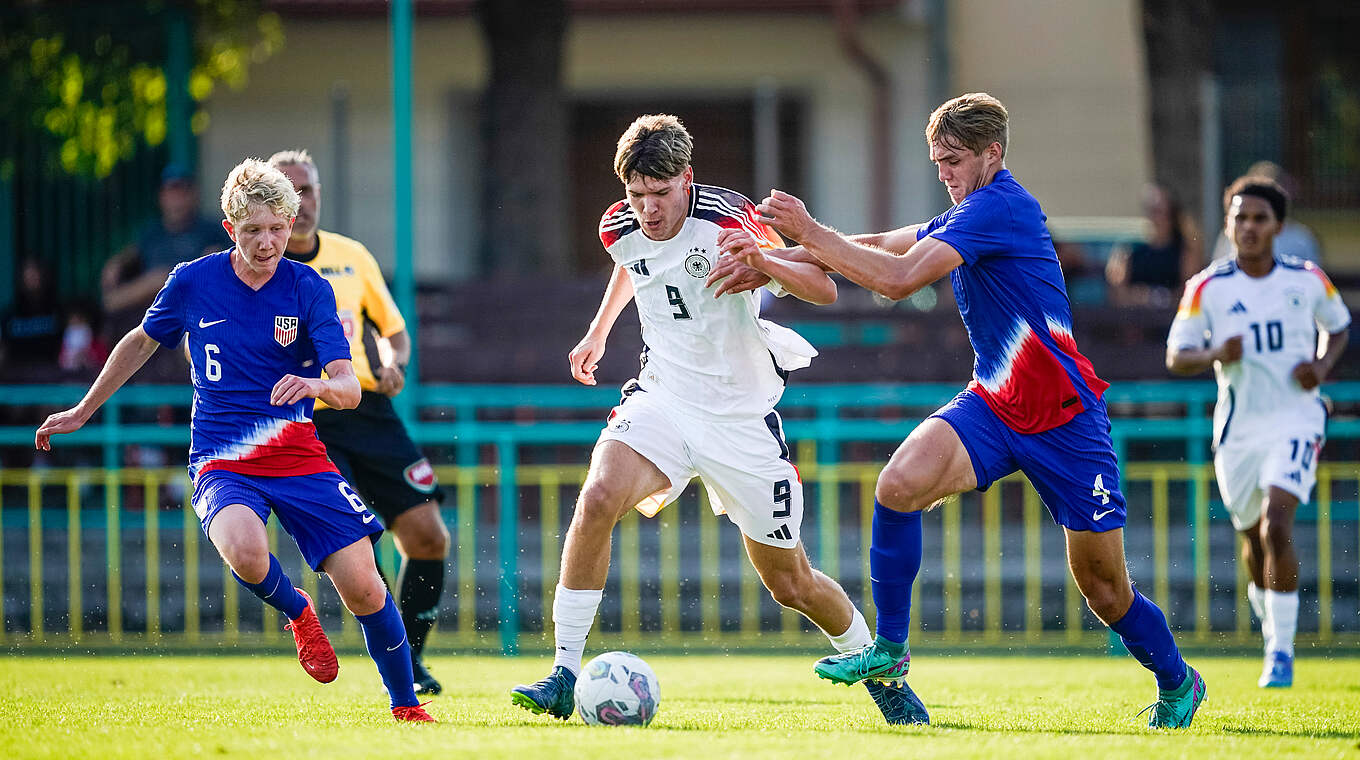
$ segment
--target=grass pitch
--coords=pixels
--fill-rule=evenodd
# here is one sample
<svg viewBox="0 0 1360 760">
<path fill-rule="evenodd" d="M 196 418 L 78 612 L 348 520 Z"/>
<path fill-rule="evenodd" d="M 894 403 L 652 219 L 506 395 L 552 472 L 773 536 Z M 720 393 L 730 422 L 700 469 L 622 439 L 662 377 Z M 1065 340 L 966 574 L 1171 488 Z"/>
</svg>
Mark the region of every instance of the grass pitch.
<svg viewBox="0 0 1360 760">
<path fill-rule="evenodd" d="M 1152 679 L 1131 659 L 1099 656 L 985 658 L 923 653 L 914 664 L 911 682 L 932 712 L 931 727 L 886 727 L 863 689 L 833 686 L 814 677 L 809 656 L 648 656 L 661 682 L 662 703 L 651 728 L 596 728 L 535 716 L 509 705 L 508 688 L 542 676 L 550 662 L 544 658 L 432 657 L 429 663 L 447 690 L 427 709 L 442 722 L 436 726 L 394 725 L 375 670 L 365 657 L 343 657 L 339 681 L 324 687 L 308 679 L 294 660 L 280 656 L 153 656 L 93 657 L 7 656 L 0 660 L 0 756 L 7 758 L 333 758 L 474 757 L 478 760 L 564 758 L 864 758 L 929 757 L 1242 758 L 1264 757 L 1353 758 L 1360 756 L 1360 658 L 1300 659 L 1293 690 L 1258 690 L 1259 659 L 1193 658 L 1207 680 L 1209 697 L 1189 731 L 1150 733 L 1134 715 L 1153 698 Z"/>
</svg>

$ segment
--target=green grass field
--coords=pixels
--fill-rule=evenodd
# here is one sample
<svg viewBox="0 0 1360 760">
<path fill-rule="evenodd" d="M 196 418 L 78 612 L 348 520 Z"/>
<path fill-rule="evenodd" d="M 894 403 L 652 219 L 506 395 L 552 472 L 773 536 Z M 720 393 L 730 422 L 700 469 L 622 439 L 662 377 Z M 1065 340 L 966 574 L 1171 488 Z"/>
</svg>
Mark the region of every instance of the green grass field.
<svg viewBox="0 0 1360 760">
<path fill-rule="evenodd" d="M 843 758 L 910 757 L 1235 758 L 1277 757 L 1360 758 L 1360 658 L 1300 659 L 1295 689 L 1268 691 L 1255 687 L 1260 662 L 1253 658 L 1195 658 L 1208 683 L 1208 699 L 1188 731 L 1151 733 L 1134 716 L 1154 695 L 1151 679 L 1132 659 L 1098 656 L 1052 658 L 943 656 L 932 652 L 917 658 L 911 680 L 933 714 L 931 727 L 886 727 L 862 688 L 833 687 L 812 676 L 810 657 L 715 656 L 649 656 L 662 686 L 662 706 L 651 728 L 595 728 L 531 715 L 509 705 L 508 687 L 541 676 L 548 662 L 541 658 L 433 657 L 429 662 L 447 689 L 428 709 L 443 723 L 437 726 L 394 725 L 375 671 L 365 657 L 343 657 L 339 681 L 323 687 L 308 679 L 294 661 L 281 656 L 101 657 L 6 656 L 0 665 L 0 758 L 178 758 L 182 757 L 317 758 L 399 757 L 554 758 Z"/>
</svg>

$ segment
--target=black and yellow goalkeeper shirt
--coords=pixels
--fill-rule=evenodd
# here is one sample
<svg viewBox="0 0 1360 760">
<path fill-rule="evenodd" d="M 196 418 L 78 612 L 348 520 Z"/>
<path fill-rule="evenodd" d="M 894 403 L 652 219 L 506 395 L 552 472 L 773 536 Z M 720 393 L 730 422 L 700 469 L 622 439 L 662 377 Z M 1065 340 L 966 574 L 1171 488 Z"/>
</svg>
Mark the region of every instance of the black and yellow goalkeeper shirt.
<svg viewBox="0 0 1360 760">
<path fill-rule="evenodd" d="M 334 290 L 339 320 L 349 343 L 354 370 L 363 390 L 372 391 L 378 385 L 364 347 L 364 325 L 371 320 L 381 337 L 389 337 L 405 329 L 405 322 L 392 297 L 376 260 L 362 243 L 338 234 L 317 230 L 318 244 L 315 250 L 306 254 L 288 254 L 288 258 L 307 264 L 325 278 Z M 318 398 L 317 408 L 325 408 Z"/>
</svg>

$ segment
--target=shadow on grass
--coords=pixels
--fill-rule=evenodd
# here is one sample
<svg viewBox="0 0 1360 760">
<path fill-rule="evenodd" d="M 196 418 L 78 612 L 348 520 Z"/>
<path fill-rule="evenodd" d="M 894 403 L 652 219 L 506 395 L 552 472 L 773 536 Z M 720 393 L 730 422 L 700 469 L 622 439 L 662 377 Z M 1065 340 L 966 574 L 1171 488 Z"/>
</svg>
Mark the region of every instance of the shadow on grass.
<svg viewBox="0 0 1360 760">
<path fill-rule="evenodd" d="M 1141 723 L 1132 724 L 1127 727 L 1106 729 L 1009 726 L 991 726 L 962 721 L 932 721 L 932 727 L 993 733 L 1022 733 L 1068 735 L 1143 735 L 1147 736 L 1174 735 L 1174 730 L 1151 730 Z M 1250 726 L 1214 725 L 1209 720 L 1201 720 L 1193 727 L 1211 732 L 1249 736 L 1306 739 L 1342 739 L 1351 740 L 1360 739 L 1360 732 L 1346 731 L 1328 731 L 1312 732 L 1304 730 L 1280 730 Z"/>
</svg>

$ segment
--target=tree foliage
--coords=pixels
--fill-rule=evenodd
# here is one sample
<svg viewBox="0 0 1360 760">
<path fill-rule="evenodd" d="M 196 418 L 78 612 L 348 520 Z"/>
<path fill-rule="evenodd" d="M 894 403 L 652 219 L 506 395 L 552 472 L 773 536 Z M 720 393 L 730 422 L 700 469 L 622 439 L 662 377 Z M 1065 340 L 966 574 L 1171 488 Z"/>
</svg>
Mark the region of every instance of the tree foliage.
<svg viewBox="0 0 1360 760">
<path fill-rule="evenodd" d="M 81 3 L 58 0 L 20 0 L 0 11 L 0 114 L 0 178 L 12 176 L 23 144 L 47 143 L 54 158 L 48 171 L 103 178 L 142 145 L 156 146 L 164 142 L 169 132 L 167 66 L 169 28 L 180 18 L 192 38 L 193 58 L 187 84 L 192 106 L 191 127 L 196 134 L 207 128 L 208 115 L 202 104 L 220 84 L 239 90 L 245 84 L 249 65 L 265 60 L 283 45 L 282 23 L 275 13 L 261 13 L 259 0 L 115 0 Z"/>
</svg>

